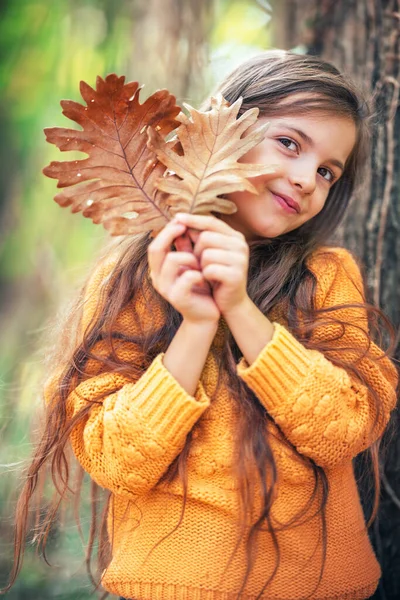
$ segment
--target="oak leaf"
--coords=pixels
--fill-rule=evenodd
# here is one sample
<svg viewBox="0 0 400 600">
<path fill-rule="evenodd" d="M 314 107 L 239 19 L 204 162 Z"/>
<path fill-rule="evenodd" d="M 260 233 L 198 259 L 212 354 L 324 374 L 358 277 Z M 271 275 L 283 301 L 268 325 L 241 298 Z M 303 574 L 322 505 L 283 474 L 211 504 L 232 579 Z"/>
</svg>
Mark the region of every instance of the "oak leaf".
<svg viewBox="0 0 400 600">
<path fill-rule="evenodd" d="M 238 113 L 242 103 L 242 97 L 231 105 L 219 94 L 211 100 L 211 110 L 204 112 L 199 111 L 184 103 L 190 114 L 190 118 L 182 112 L 176 117 L 181 124 L 176 132 L 184 153 L 179 156 L 170 145 L 166 143 L 159 133 L 150 127 L 148 132 L 149 136 L 149 146 L 156 154 L 159 160 L 165 164 L 177 176 L 158 180 L 155 185 L 161 190 L 169 194 L 168 204 L 174 207 L 174 212 L 186 212 L 198 214 L 206 214 L 212 211 L 229 214 L 236 212 L 235 203 L 219 196 L 238 191 L 248 191 L 257 195 L 257 190 L 247 178 L 274 172 L 274 168 L 269 165 L 261 165 L 236 162 L 263 139 L 269 124 L 261 125 L 249 133 L 248 130 L 257 120 L 259 109 L 255 108 L 246 111 L 237 119 Z"/>
<path fill-rule="evenodd" d="M 69 100 L 60 101 L 64 115 L 82 126 L 82 131 L 58 127 L 44 129 L 47 141 L 54 144 L 62 151 L 80 151 L 90 155 L 87 159 L 71 161 L 53 162 L 42 170 L 46 176 L 58 179 L 58 188 L 71 188 L 55 196 L 55 201 L 61 206 L 72 206 L 72 212 L 79 212 L 104 226 L 112 235 L 131 234 L 143 231 L 161 229 L 171 218 L 170 210 L 166 202 L 166 195 L 157 189 L 153 183 L 165 172 L 165 166 L 158 161 L 155 155 L 147 146 L 147 127 L 152 126 L 162 136 L 166 136 L 180 124 L 174 119 L 180 111 L 174 96 L 166 90 L 155 91 L 143 104 L 139 103 L 139 82 L 124 83 L 126 77 L 110 74 L 104 79 L 97 77 L 95 90 L 81 80 L 80 93 L 88 106 Z"/>
<path fill-rule="evenodd" d="M 258 109 L 254 108 L 237 117 L 242 102 L 241 98 L 231 105 L 219 94 L 211 100 L 211 110 L 202 113 L 185 104 L 190 114 L 186 116 L 176 104 L 175 97 L 166 90 L 158 90 L 142 104 L 139 103 L 139 82 L 124 84 L 125 78 L 112 74 L 104 80 L 98 76 L 95 90 L 82 81 L 80 85 L 81 94 L 87 106 L 68 100 L 61 101 L 63 114 L 80 125 L 83 131 L 57 127 L 45 129 L 47 141 L 54 144 L 62 151 L 78 150 L 89 155 L 85 160 L 53 162 L 43 170 L 45 175 L 58 179 L 57 188 L 70 188 L 54 197 L 60 206 L 72 206 L 72 212 L 79 212 L 104 226 L 113 235 L 131 234 L 147 231 L 157 232 L 178 212 L 205 214 L 212 212 L 230 214 L 236 212 L 235 203 L 221 196 L 236 191 L 258 192 L 247 178 L 273 172 L 273 167 L 237 162 L 241 157 L 263 139 L 267 124 L 248 131 L 257 120 Z M 166 137 L 177 128 L 173 140 L 166 141 Z"/>
</svg>

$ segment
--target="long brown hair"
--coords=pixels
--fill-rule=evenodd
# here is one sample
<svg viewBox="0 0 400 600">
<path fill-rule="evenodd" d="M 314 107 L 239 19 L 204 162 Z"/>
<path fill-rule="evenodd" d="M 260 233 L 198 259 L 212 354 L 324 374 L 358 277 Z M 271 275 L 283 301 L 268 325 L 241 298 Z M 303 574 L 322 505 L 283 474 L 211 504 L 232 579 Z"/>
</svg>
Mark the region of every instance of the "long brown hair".
<svg viewBox="0 0 400 600">
<path fill-rule="evenodd" d="M 357 365 L 357 359 L 367 355 L 377 322 L 387 330 L 390 343 L 386 354 L 392 352 L 395 338 L 393 327 L 380 309 L 365 302 L 318 310 L 315 305 L 316 277 L 306 264 L 309 257 L 324 246 L 340 223 L 370 152 L 370 111 L 367 103 L 354 85 L 333 66 L 317 58 L 281 51 L 268 51 L 245 62 L 231 73 L 218 88 L 231 104 L 241 96 L 243 100 L 240 114 L 251 107 L 258 107 L 261 115 L 302 114 L 317 110 L 351 118 L 356 125 L 357 140 L 341 178 L 332 187 L 324 207 L 320 213 L 296 230 L 275 238 L 250 243 L 248 295 L 265 315 L 283 302 L 289 329 L 305 347 L 319 350 L 337 366 L 345 368 L 367 386 L 376 404 L 376 423 L 381 413 L 379 396 L 364 379 Z M 54 500 L 36 525 L 36 540 L 45 552 L 46 541 L 62 500 L 69 494 L 71 479 L 69 437 L 73 428 L 86 418 L 91 409 L 90 403 L 71 420 L 67 420 L 66 401 L 69 394 L 79 382 L 90 376 L 85 370 L 88 360 L 95 359 L 104 370 L 121 372 L 135 382 L 158 353 L 166 351 L 182 320 L 181 315 L 151 287 L 148 274 L 147 249 L 151 239 L 148 233 L 111 244 L 109 250 L 118 256 L 107 283 L 99 294 L 96 315 L 85 331 L 79 331 L 85 287 L 63 324 L 51 353 L 50 362 L 56 383 L 47 404 L 43 434 L 27 472 L 27 478 L 17 505 L 14 562 L 8 590 L 14 582 L 21 567 L 28 524 L 28 507 L 36 491 L 41 490 L 40 475 L 49 466 L 56 489 Z M 251 525 L 246 541 L 247 555 L 247 570 L 238 597 L 243 591 L 254 561 L 255 544 L 258 532 L 266 527 L 270 533 L 276 550 L 275 570 L 257 597 L 261 596 L 279 567 L 280 551 L 275 528 L 271 521 L 271 508 L 277 476 L 275 461 L 265 426 L 270 417 L 249 387 L 236 374 L 236 365 L 241 353 L 232 335 L 227 330 L 222 347 L 215 351 L 220 376 L 216 392 L 224 379 L 239 410 L 237 438 L 239 459 L 236 467 L 241 505 L 242 532 L 246 531 L 245 518 L 254 505 L 254 486 L 249 475 L 255 465 L 261 497 L 261 509 L 257 521 Z M 147 305 L 159 307 L 163 316 L 162 326 L 141 335 L 115 334 L 115 322 L 122 309 L 139 296 L 145 296 Z M 104 511 L 98 515 L 97 485 L 92 481 L 92 521 L 87 552 L 88 569 L 96 540 L 98 535 L 98 573 L 102 572 L 110 562 L 112 551 L 105 524 L 111 493 L 106 494 Z M 326 551 L 326 523 L 325 510 L 329 492 L 328 480 L 323 468 L 299 453 L 287 442 L 314 475 L 314 488 L 308 503 L 287 526 L 291 526 L 303 518 L 317 498 L 323 534 L 322 563 L 318 585 L 323 575 Z M 367 312 L 370 332 L 365 331 L 365 348 L 339 348 L 348 324 L 335 317 L 335 311 L 349 306 Z M 186 463 L 191 441 L 189 434 L 184 448 L 161 479 L 167 482 L 179 476 L 183 483 L 182 521 L 187 495 L 187 474 Z M 141 358 L 138 364 L 126 363 L 115 351 L 116 338 L 138 346 Z M 340 325 L 342 334 L 331 343 L 315 339 L 312 332 L 325 323 Z M 370 521 L 376 516 L 379 494 L 378 440 L 370 449 L 375 483 L 375 501 Z M 94 348 L 99 340 L 107 343 L 110 353 L 97 355 Z M 76 497 L 78 502 L 82 477 L 78 471 Z M 334 261 L 336 255 L 325 248 L 326 256 Z M 291 99 L 297 92 L 306 92 L 304 96 Z M 206 99 L 203 110 L 209 105 Z"/>
</svg>

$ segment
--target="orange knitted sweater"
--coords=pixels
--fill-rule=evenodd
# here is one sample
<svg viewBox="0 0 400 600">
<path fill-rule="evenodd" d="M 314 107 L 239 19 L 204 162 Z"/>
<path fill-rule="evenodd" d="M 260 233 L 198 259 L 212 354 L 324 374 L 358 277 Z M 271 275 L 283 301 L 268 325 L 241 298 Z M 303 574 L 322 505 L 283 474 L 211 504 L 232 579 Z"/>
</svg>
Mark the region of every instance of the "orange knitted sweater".
<svg viewBox="0 0 400 600">
<path fill-rule="evenodd" d="M 101 578 L 104 588 L 112 593 L 137 600 L 235 600 L 245 573 L 245 545 L 243 539 L 228 566 L 228 561 L 237 541 L 239 508 L 237 485 L 233 473 L 237 411 L 224 385 L 211 402 L 217 379 L 216 362 L 210 351 L 194 396 L 188 394 L 165 367 L 161 352 L 136 383 L 115 372 L 103 372 L 93 359 L 87 366 L 93 376 L 79 384 L 68 396 L 67 410 L 70 417 L 89 403 L 93 405 L 85 421 L 75 427 L 71 436 L 72 449 L 81 465 L 99 485 L 113 492 L 108 519 L 108 531 L 113 547 L 113 559 Z M 370 445 L 383 431 L 396 402 L 397 371 L 386 356 L 378 364 L 365 357 L 359 363 L 363 376 L 379 395 L 383 411 L 376 430 L 370 434 L 377 413 L 366 387 L 318 351 L 307 349 L 289 332 L 283 308 L 278 306 L 268 315 L 274 324 L 274 335 L 249 367 L 243 357 L 237 366 L 237 374 L 252 389 L 273 420 L 268 426 L 279 477 L 272 512 L 280 549 L 280 564 L 274 579 L 261 598 L 273 600 L 302 600 L 308 596 L 314 600 L 362 600 L 372 595 L 380 576 L 380 568 L 369 542 L 352 467 L 352 458 Z M 337 248 L 322 248 L 309 259 L 308 266 L 317 277 L 316 307 L 363 301 L 364 293 L 359 268 L 348 250 Z M 319 504 L 318 494 L 297 526 L 282 528 L 308 503 L 314 492 L 314 476 L 282 441 L 282 435 L 325 470 L 330 485 L 327 507 L 327 557 L 322 582 L 314 592 L 320 573 L 322 552 L 320 516 L 314 516 Z M 259 533 L 255 563 L 242 596 L 243 600 L 254 600 L 274 570 L 276 554 L 269 532 Z M 173 533 L 154 548 L 159 540 L 176 529 L 182 510 L 182 485 L 178 478 L 171 483 L 156 484 L 182 448 L 190 430 L 193 437 L 188 462 L 188 496 L 183 521 Z M 366 345 L 357 326 L 368 327 L 364 311 L 342 308 L 332 315 L 353 323 L 340 341 L 329 341 L 330 346 Z M 85 327 L 95 312 L 99 291 L 114 263 L 111 259 L 94 273 L 87 288 L 83 322 Z M 138 317 L 133 317 L 132 305 L 125 307 L 118 319 L 118 329 L 128 334 L 138 330 Z M 337 326 L 318 327 L 313 335 L 320 340 L 336 338 Z M 134 301 L 144 327 L 151 313 L 140 298 Z M 126 342 L 119 350 L 126 360 L 137 360 L 134 347 Z M 213 345 L 221 348 L 226 325 L 222 318 Z M 383 353 L 375 344 L 371 347 L 375 357 Z M 329 251 L 340 260 L 329 259 Z"/>
</svg>

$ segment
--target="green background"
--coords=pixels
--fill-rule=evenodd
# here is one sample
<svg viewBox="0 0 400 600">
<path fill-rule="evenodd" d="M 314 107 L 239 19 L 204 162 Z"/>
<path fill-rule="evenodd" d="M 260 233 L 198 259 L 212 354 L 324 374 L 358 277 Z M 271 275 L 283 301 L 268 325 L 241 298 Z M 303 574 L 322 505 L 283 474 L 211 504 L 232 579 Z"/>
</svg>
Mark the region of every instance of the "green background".
<svg viewBox="0 0 400 600">
<path fill-rule="evenodd" d="M 82 101 L 79 92 L 80 79 L 94 87 L 97 74 L 103 77 L 112 72 L 146 84 L 141 100 L 162 86 L 176 94 L 180 105 L 184 101 L 196 106 L 226 72 L 245 58 L 269 47 L 273 15 L 267 2 L 209 0 L 203 3 L 203 23 L 189 18 L 195 12 L 196 0 L 181 3 L 176 0 L 130 0 L 1 0 L 0 9 L 0 325 L 1 336 L 0 357 L 0 584 L 5 586 L 12 559 L 13 514 L 16 498 L 40 420 L 41 392 L 46 335 L 59 310 L 73 298 L 108 234 L 89 220 L 60 207 L 53 201 L 57 182 L 44 177 L 41 170 L 52 160 L 72 159 L 45 142 L 43 128 L 53 126 L 74 127 L 61 113 L 60 99 Z M 69 509 L 53 531 L 48 546 L 49 567 L 35 554 L 30 531 L 23 569 L 15 585 L 7 595 L 11 599 L 87 599 L 93 591 L 85 570 L 85 551 Z M 167 69 L 160 60 L 160 50 L 166 42 L 163 27 L 167 27 L 170 56 L 175 57 Z M 83 498 L 82 524 L 86 541 L 89 521 L 89 506 L 86 491 Z M 178 19 L 169 8 L 180 9 L 186 12 L 180 16 L 184 25 L 173 29 Z M 193 54 L 201 58 L 196 69 Z M 201 31 L 192 48 L 193 36 Z"/>
</svg>

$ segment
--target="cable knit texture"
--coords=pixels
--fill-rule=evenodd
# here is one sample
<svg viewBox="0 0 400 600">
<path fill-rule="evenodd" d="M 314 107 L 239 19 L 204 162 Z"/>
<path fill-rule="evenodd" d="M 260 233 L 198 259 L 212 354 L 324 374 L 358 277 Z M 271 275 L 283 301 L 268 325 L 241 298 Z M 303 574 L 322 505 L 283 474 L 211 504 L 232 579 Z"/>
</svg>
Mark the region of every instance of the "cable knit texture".
<svg viewBox="0 0 400 600">
<path fill-rule="evenodd" d="M 87 364 L 91 377 L 78 385 L 69 395 L 67 407 L 69 417 L 91 402 L 92 407 L 85 420 L 75 427 L 71 436 L 72 449 L 82 466 L 99 485 L 113 493 L 107 528 L 113 544 L 113 560 L 101 579 L 104 588 L 115 594 L 139 600 L 234 600 L 245 573 L 245 546 L 242 540 L 231 563 L 227 564 L 237 542 L 238 494 L 234 473 L 237 409 L 224 385 L 211 403 L 217 377 L 216 362 L 210 351 L 194 396 L 188 394 L 164 366 L 161 352 L 136 383 L 118 373 L 104 372 L 94 358 Z M 337 325 L 318 327 L 313 335 L 318 340 L 331 340 L 328 354 L 305 348 L 289 331 L 282 306 L 276 306 L 269 316 L 274 324 L 274 336 L 250 366 L 243 357 L 237 366 L 237 375 L 248 384 L 273 419 L 268 427 L 279 474 L 272 514 L 281 552 L 280 567 L 261 598 L 273 600 L 299 600 L 308 597 L 314 600 L 359 600 L 367 598 L 375 591 L 381 570 L 369 542 L 352 467 L 352 458 L 370 445 L 384 430 L 396 401 L 397 371 L 386 356 L 377 363 L 363 357 L 358 364 L 364 378 L 379 395 L 382 410 L 377 413 L 374 400 L 351 373 L 334 365 L 335 346 L 366 346 L 359 327 L 368 327 L 365 312 L 355 309 L 340 309 L 332 316 L 352 322 L 341 341 L 335 341 Z M 364 295 L 359 268 L 349 251 L 339 248 L 322 248 L 307 261 L 317 280 L 316 307 L 363 301 Z M 283 527 L 309 502 L 314 490 L 314 476 L 283 441 L 283 437 L 325 469 L 330 485 L 327 509 L 327 553 L 324 577 L 317 588 L 322 556 L 321 519 L 315 515 L 320 499 L 316 497 L 296 527 Z M 264 530 L 258 537 L 257 556 L 242 599 L 254 600 L 275 568 L 275 550 L 269 534 Z M 188 497 L 183 520 L 175 532 L 182 510 L 182 486 L 179 480 L 155 485 L 182 448 L 190 430 L 193 436 L 188 463 Z M 114 264 L 111 259 L 95 272 L 87 287 L 83 324 L 84 328 L 96 311 L 99 292 Z M 128 305 L 118 318 L 118 330 L 130 335 L 138 330 L 138 318 Z M 134 345 L 126 342 L 117 349 L 125 359 L 137 362 L 140 358 Z M 157 326 L 157 318 L 139 298 L 134 301 L 144 327 L 150 315 Z M 221 348 L 226 323 L 221 319 L 213 345 Z M 372 353 L 379 357 L 383 352 L 373 344 Z M 94 351 L 105 351 L 100 341 Z"/>
</svg>

